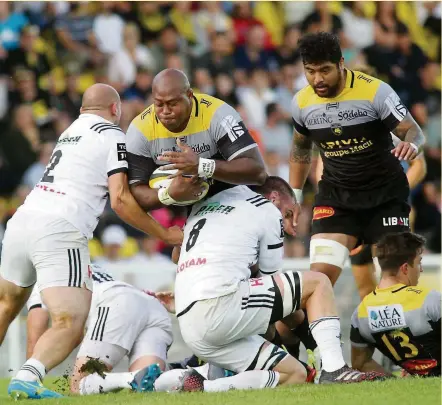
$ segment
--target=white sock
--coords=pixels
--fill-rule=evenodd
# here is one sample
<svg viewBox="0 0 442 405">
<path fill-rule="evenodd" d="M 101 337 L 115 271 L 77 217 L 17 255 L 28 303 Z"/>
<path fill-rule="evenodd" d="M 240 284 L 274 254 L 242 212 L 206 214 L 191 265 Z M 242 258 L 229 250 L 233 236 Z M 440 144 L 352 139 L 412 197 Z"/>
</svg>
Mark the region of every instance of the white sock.
<svg viewBox="0 0 442 405">
<path fill-rule="evenodd" d="M 325 371 L 330 372 L 335 371 L 341 368 L 346 364 L 343 357 L 341 346 L 341 337 L 339 317 L 332 316 L 320 318 L 310 324 L 310 330 L 318 346 L 320 352 L 322 363 L 322 367 Z"/>
<path fill-rule="evenodd" d="M 215 380 L 204 380 L 204 392 L 220 392 L 234 389 L 241 390 L 253 389 L 274 388 L 278 384 L 280 375 L 275 371 L 254 370 L 241 373 L 231 377 L 222 378 Z"/>
<path fill-rule="evenodd" d="M 30 357 L 21 368 L 17 374 L 15 378 L 19 380 L 28 381 L 42 381 L 46 374 L 46 370 L 44 365 L 39 361 Z"/>
<path fill-rule="evenodd" d="M 123 373 L 105 373 L 105 378 L 101 377 L 98 373 L 94 373 L 87 376 L 81 379 L 79 385 L 79 391 L 80 395 L 89 395 L 109 392 L 118 389 L 131 388 L 130 383 L 133 379 L 136 373 L 137 372 L 125 372 Z"/>
</svg>

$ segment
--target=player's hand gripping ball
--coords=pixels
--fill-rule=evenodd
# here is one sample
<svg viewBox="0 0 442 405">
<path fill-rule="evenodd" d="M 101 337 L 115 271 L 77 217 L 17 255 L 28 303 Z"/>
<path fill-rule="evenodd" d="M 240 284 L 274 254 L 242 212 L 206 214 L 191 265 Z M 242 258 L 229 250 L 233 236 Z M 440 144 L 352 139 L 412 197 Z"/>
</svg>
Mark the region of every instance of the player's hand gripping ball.
<svg viewBox="0 0 442 405">
<path fill-rule="evenodd" d="M 169 170 L 165 170 L 160 167 L 159 166 L 152 174 L 149 180 L 149 188 L 156 189 L 165 188 L 169 187 L 174 178 L 168 178 L 179 171 L 175 169 Z M 199 201 L 204 198 L 207 194 L 209 190 L 210 185 L 207 180 L 202 180 L 201 185 L 203 189 L 201 193 L 196 199 L 185 201 L 177 201 L 174 205 L 181 206 L 185 206 L 193 204 Z M 185 177 L 192 177 L 187 175 L 182 175 Z"/>
</svg>

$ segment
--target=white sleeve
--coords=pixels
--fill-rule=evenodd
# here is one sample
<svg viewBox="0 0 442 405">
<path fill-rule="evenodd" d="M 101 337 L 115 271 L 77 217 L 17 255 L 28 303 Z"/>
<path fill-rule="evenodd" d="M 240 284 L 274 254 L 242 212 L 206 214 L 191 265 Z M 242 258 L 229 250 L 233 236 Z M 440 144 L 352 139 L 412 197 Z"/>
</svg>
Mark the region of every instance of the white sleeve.
<svg viewBox="0 0 442 405">
<path fill-rule="evenodd" d="M 261 274 L 266 275 L 274 274 L 282 270 L 284 253 L 284 236 L 283 219 L 276 207 L 270 207 L 275 209 L 271 212 L 267 213 L 265 220 L 263 222 L 263 233 L 259 245 L 258 266 Z"/>
<path fill-rule="evenodd" d="M 110 133 L 106 133 L 107 152 L 107 156 L 106 169 L 108 177 L 114 174 L 122 172 L 127 172 L 128 168 L 125 137 L 124 133 L 115 130 Z"/>
</svg>

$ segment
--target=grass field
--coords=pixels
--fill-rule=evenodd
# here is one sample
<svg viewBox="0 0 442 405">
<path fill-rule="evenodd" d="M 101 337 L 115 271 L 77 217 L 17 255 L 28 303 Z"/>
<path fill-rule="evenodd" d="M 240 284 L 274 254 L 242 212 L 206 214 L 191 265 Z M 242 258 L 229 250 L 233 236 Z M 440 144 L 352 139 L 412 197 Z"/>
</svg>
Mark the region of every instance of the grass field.
<svg viewBox="0 0 442 405">
<path fill-rule="evenodd" d="M 441 378 L 424 379 L 412 378 L 410 379 L 401 379 L 383 382 L 346 385 L 321 386 L 313 385 L 294 386 L 289 388 L 268 389 L 260 391 L 232 391 L 218 394 L 200 393 L 190 393 L 173 394 L 159 393 L 137 394 L 129 392 L 83 397 L 71 397 L 60 399 L 38 401 L 38 405 L 101 405 L 105 404 L 118 405 L 222 405 L 249 405 L 253 404 L 280 405 L 388 405 L 412 405 L 419 404 L 432 405 L 441 404 Z M 9 380 L 0 379 L 0 404 L 12 404 L 13 400 L 6 395 Z M 54 385 L 48 382 L 46 386 L 55 388 L 60 391 L 61 386 L 59 382 Z"/>
</svg>

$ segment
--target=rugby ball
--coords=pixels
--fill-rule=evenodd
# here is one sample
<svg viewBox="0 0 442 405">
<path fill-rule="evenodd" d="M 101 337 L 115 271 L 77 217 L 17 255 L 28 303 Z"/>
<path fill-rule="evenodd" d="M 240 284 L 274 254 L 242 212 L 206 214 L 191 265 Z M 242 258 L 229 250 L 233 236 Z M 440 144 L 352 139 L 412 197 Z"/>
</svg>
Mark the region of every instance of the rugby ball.
<svg viewBox="0 0 442 405">
<path fill-rule="evenodd" d="M 153 189 L 158 189 L 168 187 L 173 180 L 168 177 L 178 172 L 176 169 L 168 170 L 163 170 L 159 166 L 152 174 L 149 180 L 149 187 Z M 183 206 L 191 205 L 199 201 L 204 198 L 207 194 L 210 186 L 207 180 L 205 180 L 201 183 L 204 189 L 200 196 L 199 195 L 197 199 L 189 201 L 180 201 L 172 205 Z M 182 175 L 185 177 L 189 177 L 191 176 Z"/>
</svg>

